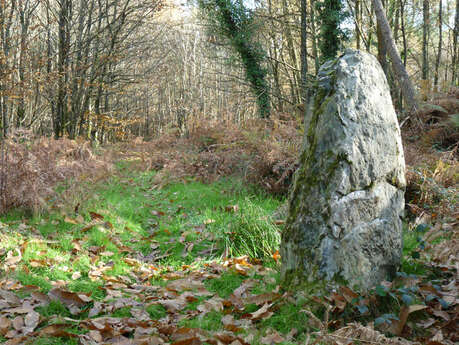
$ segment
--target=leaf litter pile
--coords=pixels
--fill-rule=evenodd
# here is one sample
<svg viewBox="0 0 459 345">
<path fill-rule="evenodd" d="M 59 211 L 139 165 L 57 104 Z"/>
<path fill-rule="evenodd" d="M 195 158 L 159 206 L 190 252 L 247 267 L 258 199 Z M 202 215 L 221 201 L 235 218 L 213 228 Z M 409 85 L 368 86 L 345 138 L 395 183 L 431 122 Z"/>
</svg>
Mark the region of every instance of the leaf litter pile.
<svg viewBox="0 0 459 345">
<path fill-rule="evenodd" d="M 348 287 L 342 286 L 323 296 L 313 285 L 308 292 L 296 294 L 283 290 L 279 283 L 279 255 L 277 251 L 263 261 L 245 256 L 232 257 L 214 230 L 222 220 L 207 218 L 206 212 L 200 212 L 199 222 L 186 222 L 195 210 L 172 199 L 149 203 L 150 198 L 170 198 L 151 187 L 150 194 L 145 193 L 145 184 L 140 183 L 135 192 L 126 192 L 126 203 L 139 202 L 130 206 L 131 214 L 111 200 L 104 209 L 81 210 L 79 204 L 71 211 L 56 210 L 54 216 L 39 226 L 23 220 L 0 223 L 0 278 L 0 343 L 8 344 L 170 344 L 174 345 L 201 344 L 405 344 L 444 345 L 458 343 L 458 317 L 459 313 L 457 249 L 443 243 L 457 243 L 456 222 L 429 230 L 421 227 L 423 239 L 441 232 L 453 233 L 453 237 L 435 246 L 425 245 L 412 251 L 408 266 L 416 268 L 430 256 L 429 265 L 424 265 L 421 272 L 400 272 L 394 282 L 384 282 L 364 296 Z M 225 217 L 236 217 L 240 207 L 234 203 L 218 208 Z M 148 214 L 146 231 L 136 231 L 132 214 L 143 217 Z M 169 223 L 181 218 L 188 227 L 176 228 Z M 57 227 L 63 227 L 65 232 L 70 230 L 72 237 L 54 233 Z M 138 181 L 126 179 L 125 184 L 134 187 Z M 125 213 L 121 221 L 112 213 Z M 102 204 L 99 196 L 91 206 Z"/>
</svg>

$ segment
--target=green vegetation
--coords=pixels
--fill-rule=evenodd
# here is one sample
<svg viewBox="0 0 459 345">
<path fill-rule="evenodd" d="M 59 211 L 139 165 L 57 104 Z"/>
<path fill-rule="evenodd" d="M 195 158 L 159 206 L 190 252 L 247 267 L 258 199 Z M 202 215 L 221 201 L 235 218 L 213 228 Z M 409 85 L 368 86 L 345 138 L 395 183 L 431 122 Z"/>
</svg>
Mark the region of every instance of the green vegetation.
<svg viewBox="0 0 459 345">
<path fill-rule="evenodd" d="M 212 34 L 216 34 L 228 40 L 233 49 L 237 52 L 243 64 L 245 71 L 246 79 L 250 84 L 257 100 L 260 117 L 264 118 L 268 118 L 270 114 L 270 104 L 269 87 L 266 79 L 267 71 L 262 65 L 266 55 L 260 44 L 255 42 L 254 16 L 250 10 L 246 8 L 242 1 L 232 0 L 199 0 L 198 2 L 201 9 L 204 12 L 209 23 Z"/>
<path fill-rule="evenodd" d="M 272 221 L 272 214 L 283 202 L 242 184 L 240 180 L 227 178 L 208 185 L 190 180 L 158 187 L 154 172 L 133 172 L 125 165 L 118 165 L 118 174 L 103 183 L 87 187 L 90 192 L 78 202 L 78 207 L 55 207 L 45 214 L 32 216 L 16 211 L 1 218 L 0 251 L 3 260 L 13 260 L 15 269 L 0 273 L 2 279 L 16 280 L 25 288 L 16 289 L 16 295 L 24 299 L 32 298 L 32 291 L 57 293 L 58 298 L 33 308 L 41 317 L 41 323 L 36 326 L 37 336 L 31 344 L 77 344 L 78 334 L 86 334 L 88 323 L 106 318 L 120 322 L 141 318 L 149 322 L 168 323 L 185 330 L 198 328 L 212 333 L 230 329 L 236 337 L 245 337 L 250 332 L 240 325 L 247 323 L 256 331 L 251 343 L 260 345 L 276 334 L 286 340 L 281 344 L 293 344 L 305 341 L 310 330 L 319 330 L 317 323 L 309 323 L 310 311 L 324 320 L 328 303 L 331 307 L 330 319 L 389 324 L 397 319 L 402 308 L 415 305 L 416 317 L 428 316 L 421 306 L 435 304 L 447 309 L 450 304 L 439 294 L 433 293 L 426 297 L 419 293 L 420 277 L 427 274 L 435 279 L 442 279 L 421 261 L 419 256 L 425 246 L 423 236 L 431 227 L 421 225 L 412 230 L 405 228 L 403 269 L 392 284 L 378 286 L 365 297 L 349 290 L 341 290 L 321 302 L 317 282 L 305 283 L 302 295 L 293 297 L 279 287 L 280 275 L 274 254 L 279 245 L 281 229 Z M 55 337 L 47 333 L 40 337 L 40 330 L 56 324 Z M 296 329 L 297 335 L 292 335 L 292 329 Z"/>
<path fill-rule="evenodd" d="M 321 54 L 320 58 L 322 62 L 336 58 L 338 52 L 342 47 L 343 43 L 346 39 L 346 33 L 342 27 L 342 24 L 347 15 L 343 9 L 343 4 L 341 0 L 323 0 L 315 3 L 319 13 L 318 18 L 321 21 L 319 39 L 319 47 Z"/>
</svg>

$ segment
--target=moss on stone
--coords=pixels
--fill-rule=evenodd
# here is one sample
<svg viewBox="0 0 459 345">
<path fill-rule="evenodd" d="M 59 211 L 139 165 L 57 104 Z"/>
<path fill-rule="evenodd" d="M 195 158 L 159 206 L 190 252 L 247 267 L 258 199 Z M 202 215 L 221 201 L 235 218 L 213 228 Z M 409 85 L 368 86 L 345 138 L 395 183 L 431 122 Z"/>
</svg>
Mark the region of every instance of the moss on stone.
<svg viewBox="0 0 459 345">
<path fill-rule="evenodd" d="M 307 144 L 300 156 L 299 165 L 300 166 L 296 173 L 293 189 L 289 201 L 289 214 L 287 218 L 287 225 L 283 235 L 283 241 L 286 242 L 294 241 L 291 237 L 295 231 L 293 228 L 300 212 L 305 214 L 309 211 L 304 209 L 302 198 L 303 195 L 309 195 L 313 187 L 319 184 L 320 182 L 331 178 L 342 160 L 348 158 L 338 155 L 333 163 L 331 163 L 329 171 L 325 172 L 314 172 L 317 164 L 317 127 L 321 117 L 334 97 L 336 76 L 335 67 L 337 60 L 335 61 L 319 73 L 319 79 L 315 82 L 316 92 L 308 128 L 305 130 L 306 134 Z M 284 272 L 283 279 L 285 286 L 294 286 L 298 287 L 298 284 L 304 283 L 304 278 L 306 274 L 303 269 L 304 263 L 296 266 L 295 270 L 288 270 Z M 295 246 L 295 257 L 300 258 L 312 258 L 313 254 L 311 249 L 301 248 Z M 311 273 L 311 269 L 317 272 L 317 268 L 311 263 L 307 263 L 308 269 L 307 275 L 316 277 L 316 273 Z M 325 154 L 330 157 L 334 157 L 334 153 L 331 150 Z"/>
</svg>

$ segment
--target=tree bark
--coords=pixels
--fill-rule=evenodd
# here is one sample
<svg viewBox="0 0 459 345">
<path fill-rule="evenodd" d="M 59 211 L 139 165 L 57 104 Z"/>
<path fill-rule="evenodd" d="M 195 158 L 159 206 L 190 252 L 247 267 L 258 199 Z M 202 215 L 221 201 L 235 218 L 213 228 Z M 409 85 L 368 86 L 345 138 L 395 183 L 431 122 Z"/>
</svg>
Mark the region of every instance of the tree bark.
<svg viewBox="0 0 459 345">
<path fill-rule="evenodd" d="M 307 75 L 308 68 L 307 59 L 307 0 L 301 0 L 301 93 L 302 102 L 305 106 L 308 98 Z M 304 108 L 306 109 L 306 105 Z"/>
<path fill-rule="evenodd" d="M 402 90 L 405 100 L 409 112 L 416 111 L 418 107 L 415 90 L 411 82 L 407 72 L 403 64 L 393 38 L 391 30 L 382 6 L 381 0 L 372 0 L 377 18 L 377 24 L 380 28 L 382 37 L 388 53 L 392 61 L 392 65 L 395 76 Z"/>
<path fill-rule="evenodd" d="M 455 24 L 453 34 L 453 48 L 452 69 L 452 76 L 451 81 L 453 86 L 459 84 L 459 79 L 457 82 L 456 79 L 458 74 L 457 71 L 458 70 L 457 66 L 459 58 L 458 40 L 459 32 L 459 0 L 456 0 L 456 7 Z"/>
<path fill-rule="evenodd" d="M 438 91 L 439 68 L 441 58 L 442 44 L 442 0 L 439 0 L 439 6 L 438 19 L 439 25 L 438 23 L 439 35 L 438 50 L 436 60 L 435 68 L 434 85 L 436 90 Z"/>
<path fill-rule="evenodd" d="M 428 65 L 428 34 L 430 22 L 429 9 L 429 0 L 423 0 L 423 33 L 422 56 L 423 56 L 422 63 L 422 79 L 427 81 L 428 77 L 429 68 Z"/>
<path fill-rule="evenodd" d="M 315 0 L 310 0 L 310 8 L 311 26 L 312 32 L 311 36 L 312 42 L 312 52 L 314 60 L 315 72 L 315 74 L 317 74 L 319 70 L 319 61 L 317 45 L 317 39 L 315 21 Z"/>
</svg>

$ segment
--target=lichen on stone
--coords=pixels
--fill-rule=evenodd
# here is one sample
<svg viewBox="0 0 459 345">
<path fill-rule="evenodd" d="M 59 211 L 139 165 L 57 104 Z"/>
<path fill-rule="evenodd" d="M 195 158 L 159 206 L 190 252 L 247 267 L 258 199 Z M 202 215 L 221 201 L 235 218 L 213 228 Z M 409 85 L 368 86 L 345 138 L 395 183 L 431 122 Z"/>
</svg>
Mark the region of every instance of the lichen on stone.
<svg viewBox="0 0 459 345">
<path fill-rule="evenodd" d="M 283 233 L 281 251 L 283 259 L 282 274 L 286 282 L 299 284 L 306 279 L 342 280 L 366 288 L 393 273 L 399 263 L 401 254 L 401 223 L 399 217 L 403 209 L 403 191 L 405 184 L 403 150 L 396 116 L 391 101 L 387 81 L 376 59 L 369 54 L 350 50 L 341 57 L 322 66 L 315 85 L 316 91 L 311 109 L 305 119 L 305 133 L 304 144 L 289 201 L 289 211 L 286 228 Z"/>
</svg>

